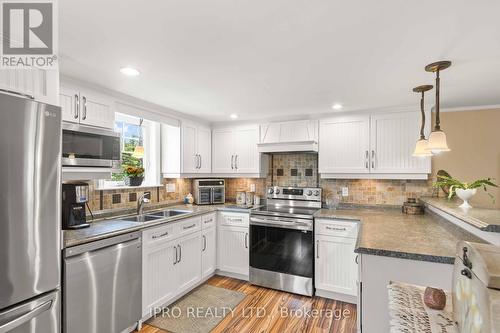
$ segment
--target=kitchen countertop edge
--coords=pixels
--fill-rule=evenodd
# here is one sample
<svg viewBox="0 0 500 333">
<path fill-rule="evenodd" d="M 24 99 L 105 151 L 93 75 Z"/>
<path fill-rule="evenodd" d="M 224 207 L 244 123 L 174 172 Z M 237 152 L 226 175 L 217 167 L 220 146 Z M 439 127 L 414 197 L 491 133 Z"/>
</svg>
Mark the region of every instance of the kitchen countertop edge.
<svg viewBox="0 0 500 333">
<path fill-rule="evenodd" d="M 147 212 L 159 211 L 167 209 L 183 209 L 196 208 L 191 213 L 180 215 L 146 223 L 139 223 L 120 229 L 112 230 L 108 232 L 98 233 L 94 235 L 86 237 L 80 237 L 66 238 L 67 234 L 74 232 L 89 230 L 87 229 L 63 230 L 64 237 L 63 242 L 63 249 L 72 247 L 108 238 L 125 234 L 132 232 L 155 227 L 185 219 L 218 211 L 241 212 L 245 213 L 250 211 L 252 209 L 260 207 L 258 206 L 247 208 L 224 207 L 226 205 L 188 205 L 179 204 L 175 205 L 170 205 L 160 208 L 154 207 L 156 208 Z M 118 220 L 122 217 L 127 216 L 127 214 L 109 217 L 97 221 L 91 222 L 91 228 L 93 223 L 111 223 Z M 123 224 L 127 223 L 125 220 Z M 228 204 L 232 206 L 234 204 Z"/>
</svg>

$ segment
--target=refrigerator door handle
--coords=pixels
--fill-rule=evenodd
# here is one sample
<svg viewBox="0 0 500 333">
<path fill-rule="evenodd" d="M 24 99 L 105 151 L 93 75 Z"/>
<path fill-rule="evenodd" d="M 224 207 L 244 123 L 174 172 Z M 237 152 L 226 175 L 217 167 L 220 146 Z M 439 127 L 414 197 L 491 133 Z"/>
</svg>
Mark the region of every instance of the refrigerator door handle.
<svg viewBox="0 0 500 333">
<path fill-rule="evenodd" d="M 28 322 L 51 308 L 53 301 L 52 299 L 43 303 L 32 310 L 19 316 L 12 320 L 8 322 L 4 323 L 0 325 L 0 333 L 6 333 L 11 331 L 25 323 Z"/>
</svg>

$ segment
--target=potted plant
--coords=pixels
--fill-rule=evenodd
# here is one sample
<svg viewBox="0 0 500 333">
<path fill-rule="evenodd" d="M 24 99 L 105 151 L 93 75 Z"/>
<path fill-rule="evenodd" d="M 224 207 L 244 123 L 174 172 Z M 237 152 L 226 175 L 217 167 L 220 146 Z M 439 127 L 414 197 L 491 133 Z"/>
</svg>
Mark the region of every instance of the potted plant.
<svg viewBox="0 0 500 333">
<path fill-rule="evenodd" d="M 464 201 L 459 207 L 466 208 L 470 208 L 472 207 L 468 202 L 469 199 L 476 194 L 478 188 L 483 187 L 484 190 L 492 199 L 494 202 L 494 198 L 487 190 L 487 186 L 499 187 L 492 181 L 495 180 L 490 178 L 480 179 L 475 181 L 471 183 L 462 182 L 454 178 L 442 175 L 438 175 L 438 181 L 433 184 L 434 187 L 442 187 L 444 186 L 449 187 L 448 199 L 451 199 L 455 194 Z"/>
<path fill-rule="evenodd" d="M 142 184 L 144 177 L 144 173 L 145 169 L 141 167 L 135 166 L 125 166 L 124 169 L 124 173 L 127 177 L 129 186 L 139 186 Z"/>
</svg>

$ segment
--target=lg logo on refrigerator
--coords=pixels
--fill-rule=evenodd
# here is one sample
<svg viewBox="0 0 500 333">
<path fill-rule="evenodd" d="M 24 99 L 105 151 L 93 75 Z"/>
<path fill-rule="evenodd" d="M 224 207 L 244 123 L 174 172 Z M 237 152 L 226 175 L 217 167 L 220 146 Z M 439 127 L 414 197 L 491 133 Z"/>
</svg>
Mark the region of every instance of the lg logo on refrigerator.
<svg viewBox="0 0 500 333">
<path fill-rule="evenodd" d="M 55 55 L 55 47 L 57 41 L 55 37 L 55 17 L 54 3 L 51 1 L 36 2 L 34 1 L 29 3 L 23 2 L 2 1 L 2 26 L 2 56 L 1 65 L 4 67 L 27 67 L 31 66 L 42 67 L 52 67 L 57 58 Z"/>
</svg>

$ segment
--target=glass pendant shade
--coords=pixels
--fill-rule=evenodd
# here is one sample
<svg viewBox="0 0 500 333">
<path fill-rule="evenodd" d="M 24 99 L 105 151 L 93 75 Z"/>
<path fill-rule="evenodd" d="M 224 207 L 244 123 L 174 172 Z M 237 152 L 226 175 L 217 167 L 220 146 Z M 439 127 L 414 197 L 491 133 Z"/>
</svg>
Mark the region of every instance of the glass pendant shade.
<svg viewBox="0 0 500 333">
<path fill-rule="evenodd" d="M 443 131 L 439 130 L 435 130 L 431 132 L 431 133 L 428 140 L 428 145 L 427 150 L 432 152 L 433 153 L 445 152 L 450 151 L 450 150 L 447 144 L 446 135 Z"/>
<path fill-rule="evenodd" d="M 136 158 L 141 159 L 144 157 L 144 147 L 139 145 L 134 148 L 134 152 L 132 153 L 132 157 Z"/>
<path fill-rule="evenodd" d="M 417 141 L 415 149 L 413 153 L 413 156 L 416 157 L 427 157 L 432 156 L 432 152 L 429 150 L 428 149 L 428 140 L 424 139 L 421 139 Z"/>
</svg>

